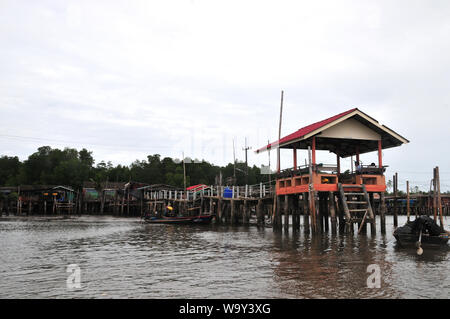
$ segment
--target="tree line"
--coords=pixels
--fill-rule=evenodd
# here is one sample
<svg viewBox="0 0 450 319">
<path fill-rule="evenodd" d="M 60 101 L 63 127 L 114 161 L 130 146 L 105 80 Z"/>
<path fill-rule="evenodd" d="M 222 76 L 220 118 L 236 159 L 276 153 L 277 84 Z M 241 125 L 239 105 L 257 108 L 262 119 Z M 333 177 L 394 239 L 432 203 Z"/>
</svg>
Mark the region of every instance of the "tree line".
<svg viewBox="0 0 450 319">
<path fill-rule="evenodd" d="M 85 181 L 92 181 L 96 183 L 108 181 L 113 182 L 124 182 L 133 181 L 151 184 L 166 184 L 177 187 L 182 188 L 184 184 L 184 174 L 182 161 L 166 157 L 162 158 L 159 154 L 148 155 L 146 160 L 137 160 L 129 165 L 114 165 L 110 162 L 102 161 L 96 164 L 91 152 L 84 148 L 79 151 L 73 148 L 60 149 L 47 146 L 41 146 L 23 162 L 16 156 L 0 156 L 0 186 L 35 185 L 67 185 L 79 189 Z M 262 174 L 260 169 L 256 166 L 248 167 L 242 162 L 236 162 L 235 167 L 232 162 L 223 167 L 212 164 L 204 160 L 200 161 L 193 161 L 186 158 L 185 162 L 186 172 L 186 185 L 205 184 L 209 185 L 216 184 L 220 175 L 222 175 L 224 185 L 227 178 L 235 176 L 237 185 L 254 184 L 268 181 L 268 175 Z M 248 170 L 248 180 L 246 175 Z"/>
</svg>

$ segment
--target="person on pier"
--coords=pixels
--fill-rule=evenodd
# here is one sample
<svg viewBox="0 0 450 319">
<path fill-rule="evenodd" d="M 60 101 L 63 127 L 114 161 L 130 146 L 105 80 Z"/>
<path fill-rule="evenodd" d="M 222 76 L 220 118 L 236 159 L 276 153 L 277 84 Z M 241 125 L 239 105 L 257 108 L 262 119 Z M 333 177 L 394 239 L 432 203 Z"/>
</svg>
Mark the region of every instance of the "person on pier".
<svg viewBox="0 0 450 319">
<path fill-rule="evenodd" d="M 356 172 L 358 173 L 362 172 L 361 171 L 362 166 L 361 168 L 361 162 L 359 161 L 355 161 Z"/>
</svg>

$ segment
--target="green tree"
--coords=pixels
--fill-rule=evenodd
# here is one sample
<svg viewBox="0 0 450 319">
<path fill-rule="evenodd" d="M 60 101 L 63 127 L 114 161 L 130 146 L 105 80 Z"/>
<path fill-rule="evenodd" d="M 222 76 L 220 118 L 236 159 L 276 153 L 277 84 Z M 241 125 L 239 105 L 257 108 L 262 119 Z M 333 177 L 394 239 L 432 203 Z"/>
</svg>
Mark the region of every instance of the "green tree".
<svg viewBox="0 0 450 319">
<path fill-rule="evenodd" d="M 0 159 L 0 186 L 12 186 L 17 184 L 17 178 L 22 164 L 17 156 L 13 157 L 3 156 Z"/>
</svg>

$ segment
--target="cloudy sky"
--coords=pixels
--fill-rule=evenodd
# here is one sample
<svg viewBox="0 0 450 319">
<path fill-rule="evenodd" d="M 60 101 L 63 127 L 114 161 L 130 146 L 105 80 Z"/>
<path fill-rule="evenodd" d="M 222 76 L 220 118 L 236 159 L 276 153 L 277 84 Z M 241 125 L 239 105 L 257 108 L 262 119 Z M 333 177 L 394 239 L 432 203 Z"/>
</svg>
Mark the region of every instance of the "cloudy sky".
<svg viewBox="0 0 450 319">
<path fill-rule="evenodd" d="M 233 161 L 233 138 L 236 145 L 236 157 L 243 161 L 245 136 L 252 150 L 249 154 L 249 164 L 268 164 L 268 154 L 256 154 L 252 151 L 277 137 L 281 89 L 285 92 L 282 134 L 286 135 L 308 124 L 356 107 L 410 140 L 410 144 L 384 151 L 384 163 L 389 166 L 387 177 L 398 171 L 401 190 L 407 180 L 428 190 L 433 166 L 440 166 L 442 189 L 450 189 L 450 148 L 448 140 L 450 127 L 450 1 L 418 1 L 229 1 L 198 0 L 144 1 L 42 1 L 0 0 L 0 151 L 1 155 L 17 155 L 23 160 L 40 146 L 87 148 L 92 151 L 97 162 L 110 160 L 115 164 L 128 164 L 149 154 L 178 157 L 183 154 L 222 165 Z M 282 150 L 282 168 L 292 165 L 292 153 Z M 335 157 L 320 151 L 317 160 L 334 163 Z M 364 163 L 375 161 L 376 153 L 361 156 Z M 307 153 L 299 153 L 299 161 L 303 161 Z M 276 154 L 272 151 L 271 160 L 274 166 Z"/>
</svg>

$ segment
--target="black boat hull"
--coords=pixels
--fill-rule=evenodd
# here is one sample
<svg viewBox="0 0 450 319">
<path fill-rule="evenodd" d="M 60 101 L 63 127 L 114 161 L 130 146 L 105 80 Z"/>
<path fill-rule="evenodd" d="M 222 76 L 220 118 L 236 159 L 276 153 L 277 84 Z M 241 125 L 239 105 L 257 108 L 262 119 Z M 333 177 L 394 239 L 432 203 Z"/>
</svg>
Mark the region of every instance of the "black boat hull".
<svg viewBox="0 0 450 319">
<path fill-rule="evenodd" d="M 395 230 L 393 234 L 396 239 L 402 246 L 416 245 L 419 239 L 421 233 L 421 246 L 439 246 L 446 245 L 449 239 L 449 232 L 443 231 L 431 217 L 424 215 L 418 217 L 413 221 L 408 221 L 405 225 L 400 227 Z"/>
<path fill-rule="evenodd" d="M 155 224 L 175 224 L 179 225 L 192 224 L 209 224 L 214 216 L 215 215 L 203 215 L 201 216 L 177 217 L 166 217 L 156 218 L 158 217 L 147 218 L 144 220 L 146 223 Z"/>
<path fill-rule="evenodd" d="M 437 236 L 432 236 L 427 234 L 423 234 L 421 240 L 421 246 L 439 246 L 446 245 L 449 239 L 449 235 L 446 233 L 442 233 L 441 235 Z M 415 246 L 416 244 L 419 240 L 419 235 L 413 234 L 398 234 L 394 233 L 394 237 L 396 238 L 397 242 L 401 244 L 403 246 Z"/>
</svg>

